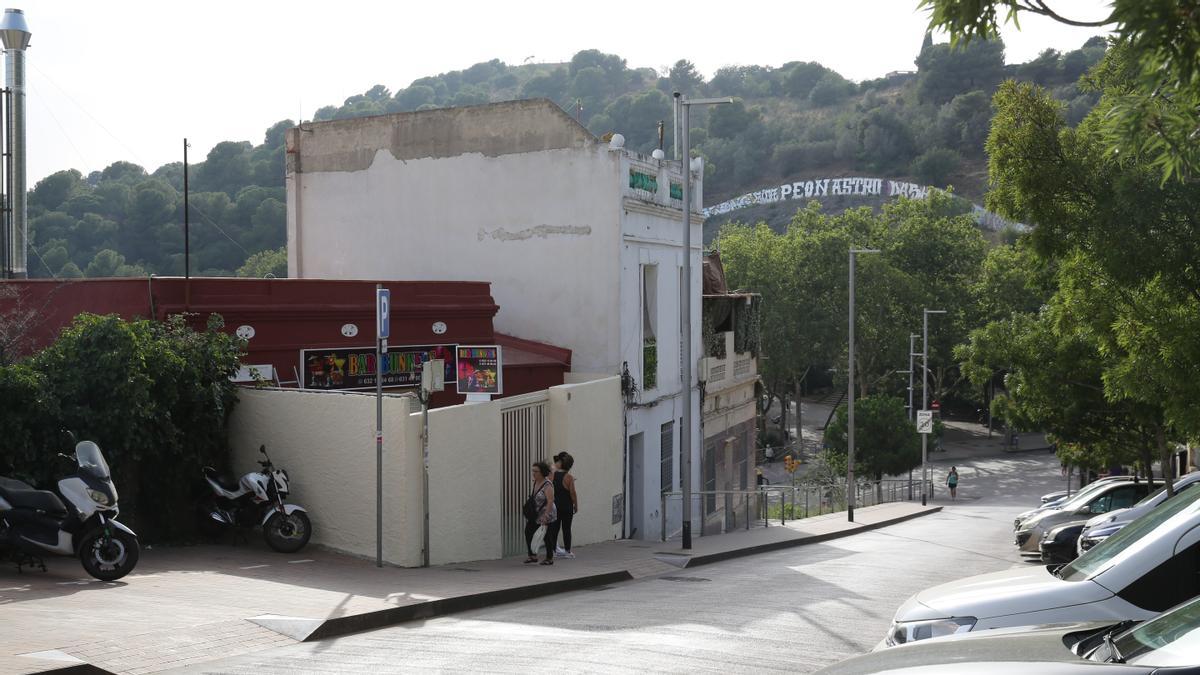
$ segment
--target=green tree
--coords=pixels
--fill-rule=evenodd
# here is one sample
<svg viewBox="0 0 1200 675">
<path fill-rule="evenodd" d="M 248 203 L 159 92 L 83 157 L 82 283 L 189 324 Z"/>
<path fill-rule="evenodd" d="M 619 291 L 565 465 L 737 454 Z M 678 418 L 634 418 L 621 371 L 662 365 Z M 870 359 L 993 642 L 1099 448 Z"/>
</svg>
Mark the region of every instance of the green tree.
<svg viewBox="0 0 1200 675">
<path fill-rule="evenodd" d="M 873 395 L 855 401 L 855 466 L 858 473 L 880 482 L 885 476 L 898 476 L 921 465 L 920 437 L 913 422 L 909 420 L 905 401 L 897 397 L 885 395 Z M 847 429 L 848 425 L 848 412 L 846 406 L 840 406 L 825 433 L 825 441 L 834 455 L 844 462 L 848 451 Z"/>
<path fill-rule="evenodd" d="M 1173 176 L 1185 180 L 1200 172 L 1200 145 L 1194 142 L 1200 123 L 1200 33 L 1195 0 L 1164 0 L 1152 3 L 1141 0 L 1111 0 L 1109 15 L 1099 19 L 1081 19 L 1057 13 L 1045 0 L 920 0 L 919 6 L 930 13 L 930 27 L 947 31 L 953 40 L 970 42 L 997 37 L 1001 21 L 1016 22 L 1020 13 L 1038 14 L 1071 25 L 1108 28 L 1117 34 L 1117 47 L 1126 54 L 1121 65 L 1125 72 L 1126 86 L 1112 93 L 1108 113 L 1097 126 L 1103 145 L 1110 154 L 1118 151 L 1128 156 L 1146 156 L 1165 181 Z"/>
<path fill-rule="evenodd" d="M 1004 46 L 997 36 L 986 40 L 974 40 L 956 48 L 946 44 L 934 44 L 922 50 L 916 61 L 918 72 L 917 96 L 922 102 L 945 103 L 962 93 L 978 90 L 991 91 L 1004 77 Z"/>
<path fill-rule="evenodd" d="M 287 252 L 285 247 L 273 250 L 261 251 L 250 256 L 246 261 L 236 272 L 236 276 L 243 277 L 265 278 L 269 275 L 275 278 L 286 278 L 288 270 Z"/>
<path fill-rule="evenodd" d="M 944 187 L 948 184 L 949 178 L 958 170 L 961 163 L 961 156 L 953 150 L 935 147 L 930 149 L 913 160 L 911 171 L 914 176 L 925 185 Z"/>
</svg>

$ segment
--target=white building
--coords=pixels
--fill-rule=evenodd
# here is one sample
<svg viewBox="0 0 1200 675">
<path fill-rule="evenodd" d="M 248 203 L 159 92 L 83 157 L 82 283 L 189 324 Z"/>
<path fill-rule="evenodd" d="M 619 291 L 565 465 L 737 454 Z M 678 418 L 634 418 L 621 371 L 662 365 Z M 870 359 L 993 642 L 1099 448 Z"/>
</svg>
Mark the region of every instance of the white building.
<svg viewBox="0 0 1200 675">
<path fill-rule="evenodd" d="M 683 257 L 680 163 L 656 160 L 601 142 L 549 100 L 531 100 L 305 124 L 290 131 L 287 144 L 287 167 L 289 276 L 301 278 L 463 280 L 487 280 L 501 309 L 494 322 L 499 332 L 571 348 L 574 373 L 630 375 L 637 391 L 626 395 L 626 447 L 610 451 L 625 454 L 626 494 L 614 497 L 614 522 L 625 516 L 625 535 L 653 539 L 661 534 L 660 494 L 679 489 L 679 427 L 682 415 L 680 304 Z M 700 356 L 702 171 L 693 175 L 692 289 L 693 354 Z M 700 486 L 698 396 L 693 396 L 692 486 Z"/>
</svg>

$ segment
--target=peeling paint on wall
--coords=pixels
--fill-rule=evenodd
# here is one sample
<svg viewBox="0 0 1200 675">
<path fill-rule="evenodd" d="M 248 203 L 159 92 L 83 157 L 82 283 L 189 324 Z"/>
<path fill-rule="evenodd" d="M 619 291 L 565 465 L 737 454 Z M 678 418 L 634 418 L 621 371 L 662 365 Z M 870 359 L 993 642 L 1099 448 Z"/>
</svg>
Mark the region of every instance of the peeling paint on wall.
<svg viewBox="0 0 1200 675">
<path fill-rule="evenodd" d="M 540 225 L 533 227 L 511 232 L 503 228 L 498 228 L 490 231 L 482 229 L 479 230 L 477 237 L 480 242 L 488 238 L 499 241 L 516 241 L 527 240 L 535 237 L 544 239 L 553 236 L 589 236 L 593 229 L 589 226 L 569 226 Z"/>
</svg>

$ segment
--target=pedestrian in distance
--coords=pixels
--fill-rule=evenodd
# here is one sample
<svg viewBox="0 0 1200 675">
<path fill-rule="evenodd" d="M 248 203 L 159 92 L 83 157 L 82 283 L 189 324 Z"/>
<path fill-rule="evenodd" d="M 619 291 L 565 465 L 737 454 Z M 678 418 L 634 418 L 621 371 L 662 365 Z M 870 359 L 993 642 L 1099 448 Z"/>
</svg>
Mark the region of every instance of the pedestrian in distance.
<svg viewBox="0 0 1200 675">
<path fill-rule="evenodd" d="M 525 532 L 528 556 L 524 563 L 538 563 L 538 557 L 533 542 L 538 541 L 537 551 L 545 549 L 546 558 L 540 564 L 547 565 L 553 564 L 554 541 L 550 538 L 549 527 L 556 519 L 553 483 L 550 479 L 550 469 L 545 461 L 537 461 L 532 464 L 531 474 L 532 482 L 532 492 L 523 507 L 523 514 L 526 520 Z"/>
<path fill-rule="evenodd" d="M 947 481 L 946 483 L 949 489 L 952 500 L 956 500 L 956 493 L 959 477 L 956 468 L 952 466 L 947 477 Z"/>
<path fill-rule="evenodd" d="M 568 452 L 563 451 L 554 456 L 554 468 L 553 479 L 556 509 L 558 518 L 556 522 L 551 524 L 550 529 L 553 533 L 548 541 L 556 544 L 559 531 L 562 535 L 562 546 L 556 548 L 554 556 L 573 560 L 571 527 L 574 514 L 578 512 L 578 498 L 575 486 L 575 479 L 570 473 L 574 460 Z"/>
</svg>

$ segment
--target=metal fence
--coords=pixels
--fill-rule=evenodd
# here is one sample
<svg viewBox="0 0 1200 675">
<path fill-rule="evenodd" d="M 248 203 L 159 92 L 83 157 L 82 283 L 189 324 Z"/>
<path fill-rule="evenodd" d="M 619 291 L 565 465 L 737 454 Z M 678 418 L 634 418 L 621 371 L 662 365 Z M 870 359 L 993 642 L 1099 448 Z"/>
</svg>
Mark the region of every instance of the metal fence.
<svg viewBox="0 0 1200 675">
<path fill-rule="evenodd" d="M 546 419 L 548 411 L 548 396 L 543 392 L 538 394 L 505 399 L 501 412 L 502 424 L 502 473 L 503 487 L 502 522 L 503 556 L 521 555 L 526 552 L 524 533 L 525 520 L 521 508 L 531 492 L 530 469 L 533 461 L 546 458 Z"/>
<path fill-rule="evenodd" d="M 799 483 L 795 485 L 768 485 L 749 490 L 692 491 L 693 531 L 703 536 L 756 527 L 767 527 L 773 524 L 785 525 L 787 521 L 846 511 L 847 484 L 843 483 Z M 855 485 L 855 506 L 860 507 L 903 501 L 919 501 L 921 497 L 921 480 L 889 479 L 880 481 L 862 481 Z M 662 542 L 680 535 L 683 510 L 681 492 L 663 492 L 660 505 Z M 932 482 L 926 487 L 932 497 Z"/>
</svg>

